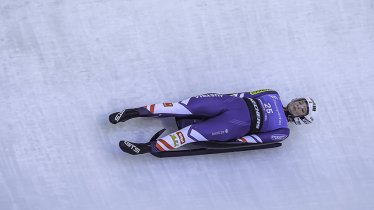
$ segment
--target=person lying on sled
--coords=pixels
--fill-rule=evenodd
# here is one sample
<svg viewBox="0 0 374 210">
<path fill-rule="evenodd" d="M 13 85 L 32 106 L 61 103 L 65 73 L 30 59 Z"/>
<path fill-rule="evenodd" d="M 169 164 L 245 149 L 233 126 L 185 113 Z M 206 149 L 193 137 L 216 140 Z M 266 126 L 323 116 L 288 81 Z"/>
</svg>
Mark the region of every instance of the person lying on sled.
<svg viewBox="0 0 374 210">
<path fill-rule="evenodd" d="M 175 132 L 152 141 L 146 146 L 150 149 L 144 147 L 137 153 L 169 151 L 189 143 L 200 141 L 236 141 L 246 143 L 268 143 L 281 141 L 288 138 L 290 131 L 286 122 L 292 122 L 296 124 L 308 124 L 314 121 L 313 115 L 316 111 L 316 104 L 312 98 L 298 98 L 294 99 L 284 108 L 279 95 L 276 91 L 268 89 L 264 89 L 251 92 L 247 92 L 231 94 L 224 94 L 210 93 L 192 97 L 182 101 L 153 104 L 147 106 L 131 109 L 126 109 L 122 112 L 118 112 L 111 114 L 109 118 L 110 122 L 114 124 L 128 120 L 137 117 L 155 117 L 159 118 L 168 117 L 175 117 L 179 130 Z"/>
</svg>

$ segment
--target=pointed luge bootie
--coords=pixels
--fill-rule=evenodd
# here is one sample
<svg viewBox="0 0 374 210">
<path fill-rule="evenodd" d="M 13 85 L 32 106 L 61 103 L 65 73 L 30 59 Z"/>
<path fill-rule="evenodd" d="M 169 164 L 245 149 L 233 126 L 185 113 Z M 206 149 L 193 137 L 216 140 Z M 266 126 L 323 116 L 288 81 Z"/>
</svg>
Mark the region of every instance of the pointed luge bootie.
<svg viewBox="0 0 374 210">
<path fill-rule="evenodd" d="M 109 119 L 109 120 L 112 124 L 116 124 L 120 122 L 124 122 L 130 119 L 135 118 L 140 116 L 139 112 L 137 110 L 133 109 L 125 109 L 125 110 L 121 112 L 117 112 L 110 114 Z"/>
</svg>

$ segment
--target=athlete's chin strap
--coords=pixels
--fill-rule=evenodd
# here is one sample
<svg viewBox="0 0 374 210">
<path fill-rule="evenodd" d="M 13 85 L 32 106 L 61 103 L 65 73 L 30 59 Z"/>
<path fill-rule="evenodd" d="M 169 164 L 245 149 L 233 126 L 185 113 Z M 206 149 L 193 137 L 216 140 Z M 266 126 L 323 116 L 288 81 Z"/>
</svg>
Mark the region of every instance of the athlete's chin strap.
<svg viewBox="0 0 374 210">
<path fill-rule="evenodd" d="M 283 107 L 283 110 L 287 118 L 287 121 L 290 122 L 294 122 L 294 116 L 288 111 L 286 107 Z"/>
</svg>

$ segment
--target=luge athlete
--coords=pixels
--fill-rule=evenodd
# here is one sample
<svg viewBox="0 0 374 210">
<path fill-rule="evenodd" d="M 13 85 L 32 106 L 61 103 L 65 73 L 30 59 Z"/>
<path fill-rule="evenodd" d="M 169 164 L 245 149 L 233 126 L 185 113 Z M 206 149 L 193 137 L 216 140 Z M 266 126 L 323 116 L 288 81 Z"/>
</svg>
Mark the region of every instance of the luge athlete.
<svg viewBox="0 0 374 210">
<path fill-rule="evenodd" d="M 153 140 L 146 144 L 137 144 L 136 154 L 151 152 L 162 152 L 172 150 L 189 143 L 204 141 L 216 141 L 223 142 L 228 141 L 255 144 L 278 142 L 288 138 L 290 131 L 286 122 L 292 122 L 299 125 L 312 123 L 314 119 L 313 115 L 316 113 L 316 104 L 313 99 L 307 97 L 294 99 L 284 107 L 279 95 L 276 91 L 268 89 L 257 90 L 257 91 L 228 94 L 209 93 L 189 98 L 185 100 L 177 102 L 168 102 L 148 105 L 143 107 L 129 109 L 111 114 L 109 117 L 110 122 L 114 124 L 128 120 L 137 117 L 155 117 L 159 118 L 170 117 L 175 117 L 179 130 L 168 135 Z M 132 147 L 130 141 L 125 147 Z"/>
</svg>

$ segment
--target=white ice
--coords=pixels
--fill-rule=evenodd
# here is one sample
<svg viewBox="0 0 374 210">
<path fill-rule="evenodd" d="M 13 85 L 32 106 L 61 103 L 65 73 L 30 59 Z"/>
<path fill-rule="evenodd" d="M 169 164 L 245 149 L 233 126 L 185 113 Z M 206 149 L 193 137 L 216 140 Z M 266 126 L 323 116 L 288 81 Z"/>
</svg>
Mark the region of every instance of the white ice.
<svg viewBox="0 0 374 210">
<path fill-rule="evenodd" d="M 0 5 L 0 210 L 121 209 L 131 210 L 146 209 L 153 210 L 260 209 L 271 210 L 374 209 L 374 72 L 374 0 L 123 0 L 1 0 Z M 157 130 L 166 127 L 170 133 L 176 129 L 172 119 L 135 119 L 122 124 L 112 125 L 106 120 L 109 113 L 129 108 L 167 101 L 178 101 L 194 95 L 211 92 L 226 93 L 254 90 L 268 88 L 278 90 L 285 104 L 294 97 L 311 96 L 318 102 L 319 116 L 313 125 L 301 127 L 291 126 L 291 134 L 282 147 L 274 149 L 205 156 L 159 159 L 150 155 L 132 156 L 123 153 L 118 147 L 119 140 L 124 139 L 145 143 Z"/>
</svg>

